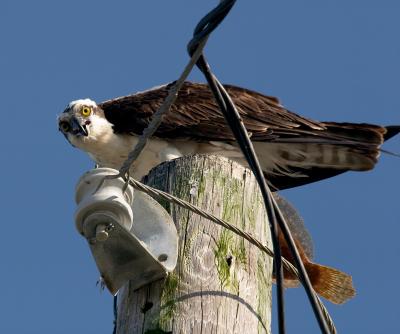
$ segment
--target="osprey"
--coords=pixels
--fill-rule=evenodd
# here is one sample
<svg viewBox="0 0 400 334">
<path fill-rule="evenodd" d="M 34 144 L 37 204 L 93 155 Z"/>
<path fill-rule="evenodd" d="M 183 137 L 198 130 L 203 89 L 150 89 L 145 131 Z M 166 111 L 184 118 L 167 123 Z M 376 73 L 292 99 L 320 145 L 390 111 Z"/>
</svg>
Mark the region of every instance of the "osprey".
<svg viewBox="0 0 400 334">
<path fill-rule="evenodd" d="M 305 118 L 289 111 L 282 106 L 277 99 L 246 89 L 229 85 L 225 85 L 237 108 L 250 135 L 267 181 L 276 191 L 302 185 L 330 177 L 348 171 L 364 171 L 372 169 L 377 161 L 382 143 L 400 131 L 400 126 L 391 126 L 385 127 L 367 124 L 320 122 Z M 72 145 L 88 153 L 97 165 L 119 169 L 154 114 L 164 101 L 172 84 L 169 84 L 131 95 L 110 100 L 97 104 L 89 99 L 73 100 L 58 118 L 59 129 Z M 148 173 L 150 169 L 165 161 L 191 154 L 208 154 L 221 155 L 245 165 L 245 160 L 207 84 L 185 82 L 180 90 L 176 101 L 164 117 L 160 126 L 132 168 L 131 176 L 139 179 Z"/>
</svg>

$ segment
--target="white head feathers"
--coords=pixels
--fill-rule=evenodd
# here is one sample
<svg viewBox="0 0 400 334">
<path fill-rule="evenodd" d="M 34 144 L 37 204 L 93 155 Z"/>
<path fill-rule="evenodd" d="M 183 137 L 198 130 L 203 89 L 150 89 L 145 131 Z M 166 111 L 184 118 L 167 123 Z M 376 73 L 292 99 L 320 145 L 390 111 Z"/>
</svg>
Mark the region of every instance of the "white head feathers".
<svg viewBox="0 0 400 334">
<path fill-rule="evenodd" d="M 69 109 L 70 108 L 74 108 L 73 107 L 78 105 L 82 106 L 82 105 L 86 106 L 95 107 L 97 106 L 96 102 L 88 98 L 84 99 L 80 99 L 72 101 L 68 104 Z"/>
</svg>

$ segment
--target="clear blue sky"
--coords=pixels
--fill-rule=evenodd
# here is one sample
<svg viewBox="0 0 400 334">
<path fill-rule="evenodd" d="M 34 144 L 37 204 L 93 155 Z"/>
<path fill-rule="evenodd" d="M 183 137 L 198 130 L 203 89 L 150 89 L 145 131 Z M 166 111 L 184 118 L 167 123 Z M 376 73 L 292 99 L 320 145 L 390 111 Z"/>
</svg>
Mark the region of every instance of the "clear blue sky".
<svg viewBox="0 0 400 334">
<path fill-rule="evenodd" d="M 88 157 L 70 146 L 57 131 L 56 117 L 70 100 L 88 97 L 100 101 L 144 89 L 176 79 L 187 61 L 186 44 L 196 23 L 217 1 L 203 0 L 147 1 L 21 1 L 1 0 L 0 5 L 0 84 L 2 127 L 1 136 L 1 205 L 2 209 L 0 250 L 1 262 L 0 332 L 23 334 L 112 333 L 112 297 L 106 292 L 100 293 L 95 284 L 98 274 L 85 242 L 75 230 L 73 219 L 75 183 L 82 173 L 93 166 Z M 327 0 L 239 1 L 231 14 L 209 41 L 206 51 L 210 63 L 222 82 L 239 85 L 278 97 L 289 109 L 318 120 L 365 122 L 381 124 L 400 124 L 400 42 L 400 4 L 398 0 Z M 343 306 L 328 305 L 340 333 L 395 333 L 400 329 L 398 302 L 400 295 L 398 257 L 400 250 L 398 196 L 400 159 L 384 155 L 374 171 L 366 173 L 350 173 L 316 184 L 285 192 L 285 196 L 299 209 L 314 239 L 317 261 L 352 273 L 358 296 Z M 289 333 L 317 333 L 318 329 L 304 294 L 300 289 L 287 291 L 287 325 Z M 389 150 L 400 152 L 400 140 L 396 137 L 384 147 Z M 191 80 L 204 81 L 196 70 L 191 76 Z"/>
</svg>

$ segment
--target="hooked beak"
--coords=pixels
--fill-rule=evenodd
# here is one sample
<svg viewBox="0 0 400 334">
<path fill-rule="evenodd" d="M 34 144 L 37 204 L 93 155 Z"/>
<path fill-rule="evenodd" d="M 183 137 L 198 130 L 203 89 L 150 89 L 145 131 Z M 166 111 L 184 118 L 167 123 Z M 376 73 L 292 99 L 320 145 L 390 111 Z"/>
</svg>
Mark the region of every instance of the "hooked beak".
<svg viewBox="0 0 400 334">
<path fill-rule="evenodd" d="M 71 129 L 70 131 L 73 135 L 78 136 L 88 136 L 88 132 L 86 126 L 87 125 L 81 125 L 79 121 L 74 117 L 73 116 L 70 120 L 70 125 Z"/>
</svg>

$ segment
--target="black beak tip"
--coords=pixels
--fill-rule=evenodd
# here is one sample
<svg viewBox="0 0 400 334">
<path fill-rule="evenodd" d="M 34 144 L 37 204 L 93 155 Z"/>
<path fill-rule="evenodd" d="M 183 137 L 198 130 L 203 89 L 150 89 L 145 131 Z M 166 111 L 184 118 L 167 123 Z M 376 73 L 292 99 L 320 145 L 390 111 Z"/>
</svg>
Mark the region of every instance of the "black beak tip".
<svg viewBox="0 0 400 334">
<path fill-rule="evenodd" d="M 70 122 L 71 130 L 70 130 L 73 135 L 78 136 L 88 136 L 88 132 L 86 126 L 87 125 L 81 125 L 79 121 L 76 118 L 72 118 Z"/>
</svg>

